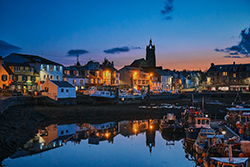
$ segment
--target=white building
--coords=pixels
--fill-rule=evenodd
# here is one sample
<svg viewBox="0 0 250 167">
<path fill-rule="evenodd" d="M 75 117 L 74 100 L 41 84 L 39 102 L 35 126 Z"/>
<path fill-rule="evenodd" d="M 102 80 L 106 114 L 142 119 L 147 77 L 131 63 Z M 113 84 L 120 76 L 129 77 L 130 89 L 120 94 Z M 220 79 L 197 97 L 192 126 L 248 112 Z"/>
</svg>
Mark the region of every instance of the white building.
<svg viewBox="0 0 250 167">
<path fill-rule="evenodd" d="M 84 89 L 85 87 L 85 82 L 86 78 L 85 75 L 80 75 L 80 70 L 77 68 L 73 66 L 69 66 L 71 67 L 64 67 L 63 78 L 64 81 L 66 81 L 75 86 L 76 90 Z"/>
<path fill-rule="evenodd" d="M 52 99 L 56 100 L 66 98 L 76 98 L 76 94 L 75 87 L 73 85 L 66 81 L 52 81 L 47 78 L 47 79 L 42 86 L 42 90 L 46 90 L 46 92 L 42 92 L 42 96 L 43 95 L 50 97 Z"/>
<path fill-rule="evenodd" d="M 5 57 L 4 60 L 6 62 L 11 63 L 28 64 L 31 68 L 32 66 L 32 72 L 34 68 L 34 72 L 38 73 L 40 77 L 39 78 L 39 85 L 41 86 L 42 83 L 45 82 L 47 77 L 51 80 L 56 81 L 61 81 L 63 78 L 63 65 L 60 64 L 47 59 L 36 55 L 32 55 L 15 53 L 11 53 L 11 54 Z"/>
</svg>

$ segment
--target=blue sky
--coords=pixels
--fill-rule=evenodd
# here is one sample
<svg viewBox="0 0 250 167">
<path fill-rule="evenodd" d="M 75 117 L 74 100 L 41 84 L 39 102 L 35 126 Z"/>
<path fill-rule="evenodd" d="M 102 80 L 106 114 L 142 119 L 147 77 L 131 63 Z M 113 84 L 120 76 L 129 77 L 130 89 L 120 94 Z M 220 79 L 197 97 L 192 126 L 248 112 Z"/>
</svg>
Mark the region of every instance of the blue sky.
<svg viewBox="0 0 250 167">
<path fill-rule="evenodd" d="M 173 0 L 173 10 L 168 14 L 162 14 L 161 12 L 164 8 L 164 0 L 151 1 L 147 0 L 126 1 L 114 0 L 102 1 L 104 0 L 76 0 L 72 1 L 64 0 L 37 0 L 33 1 L 29 0 L 16 0 L 10 1 L 4 0 L 0 0 L 0 54 L 4 56 L 12 52 L 26 53 L 40 55 L 42 51 L 45 58 L 51 59 L 67 66 L 75 63 L 76 57 L 67 53 L 71 50 L 84 50 L 80 56 L 80 61 L 83 65 L 90 59 L 98 61 L 102 61 L 105 57 L 114 62 L 118 69 L 125 65 L 129 64 L 135 59 L 145 57 L 145 47 L 148 43 L 151 35 L 154 44 L 156 45 L 157 65 L 172 69 L 200 69 L 204 70 L 209 68 L 211 62 L 218 64 L 232 63 L 234 61 L 237 63 L 249 63 L 249 58 L 224 58 L 231 53 L 214 51 L 215 48 L 224 49 L 238 44 L 241 40 L 240 34 L 243 29 L 250 27 L 250 0 L 244 0 L 237 1 L 233 0 Z M 129 48 L 124 52 L 110 54 L 103 51 L 123 47 Z M 163 19 L 168 16 L 171 17 L 171 20 Z"/>
</svg>

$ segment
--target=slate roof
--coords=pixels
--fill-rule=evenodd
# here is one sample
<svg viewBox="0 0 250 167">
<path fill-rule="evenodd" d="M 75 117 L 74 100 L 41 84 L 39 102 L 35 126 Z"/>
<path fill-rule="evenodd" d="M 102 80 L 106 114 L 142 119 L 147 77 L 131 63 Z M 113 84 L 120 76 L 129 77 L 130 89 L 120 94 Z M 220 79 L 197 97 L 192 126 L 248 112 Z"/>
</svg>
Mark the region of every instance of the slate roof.
<svg viewBox="0 0 250 167">
<path fill-rule="evenodd" d="M 216 71 L 217 72 L 222 71 L 220 72 L 225 71 L 234 71 L 232 72 L 241 71 L 250 71 L 250 64 L 229 64 L 227 65 L 211 65 L 211 66 L 207 72 L 212 72 Z M 248 65 L 248 69 L 247 67 Z M 234 68 L 235 67 L 237 68 Z"/>
<path fill-rule="evenodd" d="M 75 87 L 68 82 L 64 81 L 50 81 L 59 87 L 70 87 L 74 88 Z"/>
<path fill-rule="evenodd" d="M 139 59 L 137 59 L 133 61 L 130 65 L 130 66 L 134 67 L 138 67 L 139 66 L 141 62 L 145 62 L 147 61 L 143 58 Z"/>
<path fill-rule="evenodd" d="M 118 72 L 118 70 L 112 66 L 110 66 L 100 65 L 100 68 L 104 70 L 107 70 L 114 71 Z"/>
<path fill-rule="evenodd" d="M 3 67 L 9 75 L 15 74 L 4 64 L 2 64 Z"/>
<path fill-rule="evenodd" d="M 26 63 L 33 63 L 37 62 L 42 64 L 57 65 L 64 66 L 60 64 L 44 58 L 36 55 L 21 54 L 19 53 L 12 53 L 8 56 L 14 55 L 21 56 L 30 60 L 31 61 Z"/>
<path fill-rule="evenodd" d="M 171 76 L 171 75 L 164 71 L 165 70 L 155 69 L 155 73 L 156 71 L 159 75 L 164 76 Z"/>
</svg>

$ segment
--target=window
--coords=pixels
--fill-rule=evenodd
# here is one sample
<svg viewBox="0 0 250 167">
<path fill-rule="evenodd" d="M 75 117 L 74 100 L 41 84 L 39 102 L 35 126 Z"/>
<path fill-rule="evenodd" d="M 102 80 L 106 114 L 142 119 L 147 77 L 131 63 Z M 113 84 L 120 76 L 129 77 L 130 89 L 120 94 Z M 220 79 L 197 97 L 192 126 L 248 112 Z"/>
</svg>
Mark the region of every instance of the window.
<svg viewBox="0 0 250 167">
<path fill-rule="evenodd" d="M 66 130 L 66 133 L 68 133 L 68 130 Z"/>
<path fill-rule="evenodd" d="M 18 77 L 18 81 L 21 82 L 22 80 L 22 76 L 20 74 Z"/>
<path fill-rule="evenodd" d="M 19 78 L 15 75 L 12 76 L 13 81 L 17 81 L 18 79 Z"/>
<path fill-rule="evenodd" d="M 64 92 L 64 89 L 61 89 L 61 92 Z"/>
<path fill-rule="evenodd" d="M 44 79 L 46 79 L 46 75 L 44 75 Z"/>
<path fill-rule="evenodd" d="M 95 83 L 94 82 L 94 79 L 91 79 L 91 84 Z"/>
<path fill-rule="evenodd" d="M 70 75 L 70 70 L 67 70 L 67 75 Z"/>
<path fill-rule="evenodd" d="M 53 71 L 53 67 L 51 65 L 50 70 L 51 71 Z"/>
<path fill-rule="evenodd" d="M 20 66 L 15 66 L 14 68 L 15 72 L 20 72 Z"/>
<path fill-rule="evenodd" d="M 223 72 L 223 76 L 227 76 L 227 72 Z"/>
<path fill-rule="evenodd" d="M 28 81 L 31 81 L 31 77 L 29 75 L 27 78 Z"/>
<path fill-rule="evenodd" d="M 47 71 L 47 67 L 48 66 L 44 65 L 44 70 Z"/>
<path fill-rule="evenodd" d="M 22 81 L 25 82 L 27 81 L 27 76 L 22 76 Z"/>
<path fill-rule="evenodd" d="M 31 67 L 29 67 L 28 70 L 29 72 L 33 72 L 33 68 Z"/>
<path fill-rule="evenodd" d="M 23 72 L 25 72 L 25 67 L 23 67 Z"/>
<path fill-rule="evenodd" d="M 50 79 L 52 80 L 53 79 L 53 75 L 50 75 Z"/>
<path fill-rule="evenodd" d="M 83 85 L 83 80 L 81 79 L 80 81 L 80 85 Z"/>
<path fill-rule="evenodd" d="M 66 90 L 67 94 L 69 91 L 67 88 Z"/>
<path fill-rule="evenodd" d="M 236 78 L 236 73 L 235 74 L 234 72 L 233 77 Z"/>
<path fill-rule="evenodd" d="M 64 134 L 63 130 L 62 132 L 61 130 L 61 134 Z"/>
<path fill-rule="evenodd" d="M 73 81 L 73 85 L 76 85 L 76 80 L 74 79 Z"/>
<path fill-rule="evenodd" d="M 74 75 L 79 76 L 79 71 L 76 71 L 76 74 Z"/>
<path fill-rule="evenodd" d="M 57 74 L 56 79 L 59 80 L 59 76 Z"/>
<path fill-rule="evenodd" d="M 2 81 L 7 81 L 7 75 L 2 75 Z"/>
<path fill-rule="evenodd" d="M 197 122 L 197 124 L 200 124 L 200 118 Z"/>
<path fill-rule="evenodd" d="M 202 124 L 204 125 L 205 124 L 205 120 L 202 120 Z"/>
<path fill-rule="evenodd" d="M 57 71 L 59 72 L 59 67 L 57 65 L 56 70 Z"/>
</svg>

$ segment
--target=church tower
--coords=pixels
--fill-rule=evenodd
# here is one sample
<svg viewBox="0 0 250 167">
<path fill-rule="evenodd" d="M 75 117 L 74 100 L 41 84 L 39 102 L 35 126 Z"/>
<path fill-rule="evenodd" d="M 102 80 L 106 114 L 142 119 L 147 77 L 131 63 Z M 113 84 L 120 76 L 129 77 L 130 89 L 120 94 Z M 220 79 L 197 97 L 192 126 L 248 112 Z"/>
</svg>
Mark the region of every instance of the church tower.
<svg viewBox="0 0 250 167">
<path fill-rule="evenodd" d="M 155 52 L 155 45 L 152 45 L 152 41 L 150 37 L 149 45 L 147 46 L 146 47 L 146 60 L 149 68 L 150 67 L 156 67 L 156 63 Z"/>
</svg>

